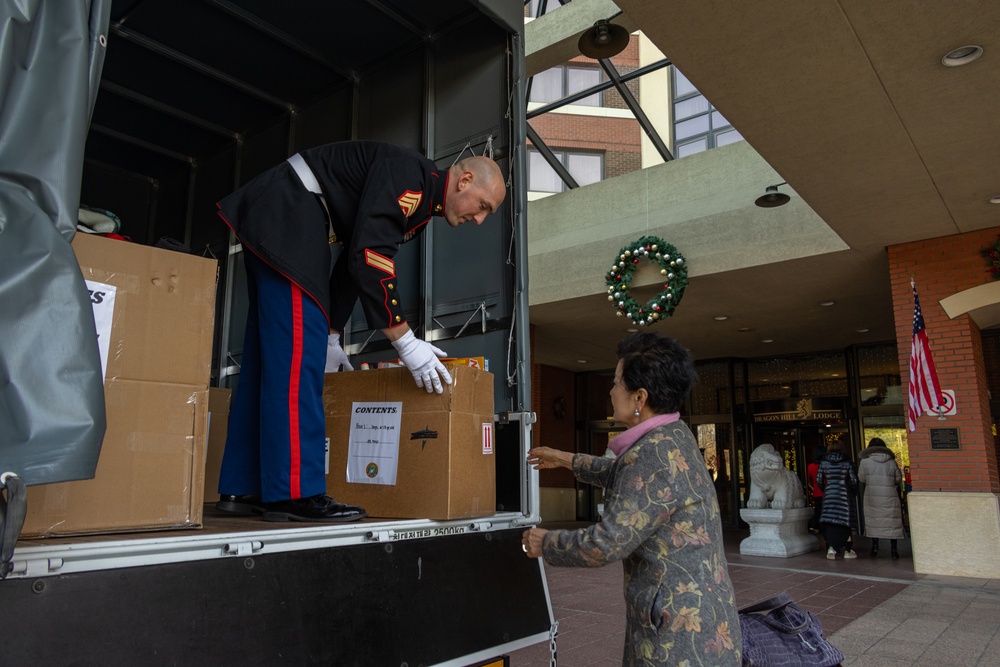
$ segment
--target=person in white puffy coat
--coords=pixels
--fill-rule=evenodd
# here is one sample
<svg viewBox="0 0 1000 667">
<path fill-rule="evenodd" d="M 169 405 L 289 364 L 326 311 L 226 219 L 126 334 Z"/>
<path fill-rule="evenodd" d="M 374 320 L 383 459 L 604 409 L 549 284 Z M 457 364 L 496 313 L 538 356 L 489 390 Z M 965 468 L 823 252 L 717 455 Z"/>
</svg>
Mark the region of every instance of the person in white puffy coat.
<svg viewBox="0 0 1000 667">
<path fill-rule="evenodd" d="M 858 473 L 859 481 L 864 484 L 863 504 L 865 521 L 865 535 L 871 539 L 871 557 L 877 557 L 880 537 L 890 539 L 891 556 L 894 561 L 898 558 L 897 540 L 906 537 L 903 525 L 900 492 L 902 474 L 893 453 L 881 438 L 873 438 L 866 449 L 861 452 Z"/>
</svg>

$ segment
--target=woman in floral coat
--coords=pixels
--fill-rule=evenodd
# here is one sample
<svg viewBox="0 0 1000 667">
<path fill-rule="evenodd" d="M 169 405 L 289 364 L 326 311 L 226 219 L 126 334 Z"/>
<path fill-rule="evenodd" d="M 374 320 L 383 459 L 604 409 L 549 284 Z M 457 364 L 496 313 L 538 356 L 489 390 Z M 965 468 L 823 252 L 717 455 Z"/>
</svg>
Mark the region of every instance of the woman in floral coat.
<svg viewBox="0 0 1000 667">
<path fill-rule="evenodd" d="M 523 546 L 529 557 L 543 557 L 549 565 L 596 567 L 621 559 L 624 566 L 627 623 L 623 665 L 661 665 L 730 667 L 740 665 L 742 642 L 733 589 L 724 552 L 722 528 L 715 489 L 693 434 L 679 418 L 679 407 L 697 378 L 690 353 L 674 340 L 643 332 L 618 343 L 618 362 L 611 394 L 615 420 L 631 427 L 609 443 L 617 458 L 574 454 L 543 447 L 531 449 L 528 461 L 538 469 L 565 467 L 573 471 L 578 480 L 605 488 L 605 511 L 600 522 L 585 529 L 548 531 L 532 527 L 523 533 Z"/>
</svg>

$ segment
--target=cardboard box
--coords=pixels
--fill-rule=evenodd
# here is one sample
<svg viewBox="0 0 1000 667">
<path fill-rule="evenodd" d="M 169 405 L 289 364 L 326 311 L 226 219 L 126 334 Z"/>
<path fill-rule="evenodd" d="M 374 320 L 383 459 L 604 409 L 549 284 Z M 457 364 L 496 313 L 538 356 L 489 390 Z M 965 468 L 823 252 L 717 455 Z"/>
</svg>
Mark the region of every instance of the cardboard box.
<svg viewBox="0 0 1000 667">
<path fill-rule="evenodd" d="M 209 503 L 214 503 L 219 500 L 218 486 L 226 440 L 231 398 L 231 389 L 210 387 L 208 391 L 208 411 L 209 415 L 207 451 L 205 467 L 205 485 L 204 502 Z"/>
<path fill-rule="evenodd" d="M 104 344 L 107 427 L 94 479 L 28 487 L 28 512 L 21 535 L 25 537 L 126 532 L 200 526 L 202 519 L 208 413 L 208 387 L 213 339 L 217 261 L 78 233 L 72 244 L 85 278 L 89 281 L 96 319 L 99 309 L 106 318 L 98 327 L 99 344 Z"/>
<path fill-rule="evenodd" d="M 85 280 L 110 285 L 115 288 L 114 317 L 105 376 L 105 380 L 122 379 L 189 384 L 207 388 L 210 377 L 214 328 L 217 261 L 197 256 L 78 233 L 72 243 Z"/>
<path fill-rule="evenodd" d="M 205 458 L 208 406 L 208 392 L 187 385 L 121 380 L 105 384 L 108 422 L 105 438 L 94 479 L 27 487 L 28 510 L 21 537 L 35 537 L 133 531 L 200 526 L 202 521 Z"/>
<path fill-rule="evenodd" d="M 409 371 L 405 367 L 331 374 L 326 376 L 324 400 L 330 444 L 327 492 L 338 501 L 363 506 L 371 517 L 449 519 L 494 515 L 496 508 L 494 439 L 493 376 L 488 373 L 465 365 L 450 368 L 454 383 L 442 394 L 430 393 L 416 386 Z M 363 449 L 365 440 L 380 440 L 379 449 L 390 457 L 379 460 L 374 456 L 355 456 L 354 467 L 366 473 L 384 469 L 391 457 L 392 441 L 398 443 L 396 479 L 393 485 L 348 480 L 349 452 Z M 388 410 L 401 403 L 398 430 L 393 431 L 395 424 L 380 424 L 381 415 L 373 415 L 372 410 Z M 392 435 L 387 439 L 381 434 L 386 432 Z M 369 430 L 374 426 L 385 431 Z"/>
</svg>

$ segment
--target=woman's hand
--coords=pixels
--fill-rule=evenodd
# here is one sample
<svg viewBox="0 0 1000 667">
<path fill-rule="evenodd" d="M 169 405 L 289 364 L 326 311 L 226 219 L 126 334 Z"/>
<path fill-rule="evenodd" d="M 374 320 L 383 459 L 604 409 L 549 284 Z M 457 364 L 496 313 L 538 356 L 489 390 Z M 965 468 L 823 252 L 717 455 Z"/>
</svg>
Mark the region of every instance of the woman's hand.
<svg viewBox="0 0 1000 667">
<path fill-rule="evenodd" d="M 538 558 L 542 556 L 542 543 L 547 531 L 543 529 L 534 528 L 523 531 L 522 538 L 522 547 L 529 558 Z"/>
<path fill-rule="evenodd" d="M 572 469 L 572 462 L 573 454 L 547 447 L 537 447 L 532 449 L 528 453 L 528 463 L 533 466 L 536 470 L 564 467 L 568 469 Z"/>
</svg>

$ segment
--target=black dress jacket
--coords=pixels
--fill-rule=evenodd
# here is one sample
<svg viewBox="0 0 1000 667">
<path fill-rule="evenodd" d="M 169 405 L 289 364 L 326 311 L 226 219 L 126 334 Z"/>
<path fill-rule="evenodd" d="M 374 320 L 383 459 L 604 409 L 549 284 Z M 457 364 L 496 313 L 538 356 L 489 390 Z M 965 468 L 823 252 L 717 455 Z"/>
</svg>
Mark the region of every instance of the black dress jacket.
<svg viewBox="0 0 1000 667">
<path fill-rule="evenodd" d="M 300 155 L 310 167 L 322 191 L 322 199 L 307 189 L 287 161 L 261 174 L 218 203 L 219 214 L 247 249 L 304 290 L 324 311 L 332 329 L 342 330 L 359 297 L 369 326 L 380 329 L 398 326 L 405 321 L 393 262 L 400 244 L 417 236 L 434 215 L 442 214 L 447 186 L 447 172 L 414 150 L 388 143 L 364 141 L 332 143 L 302 151 Z M 344 248 L 331 271 L 330 243 L 342 244 Z"/>
</svg>

